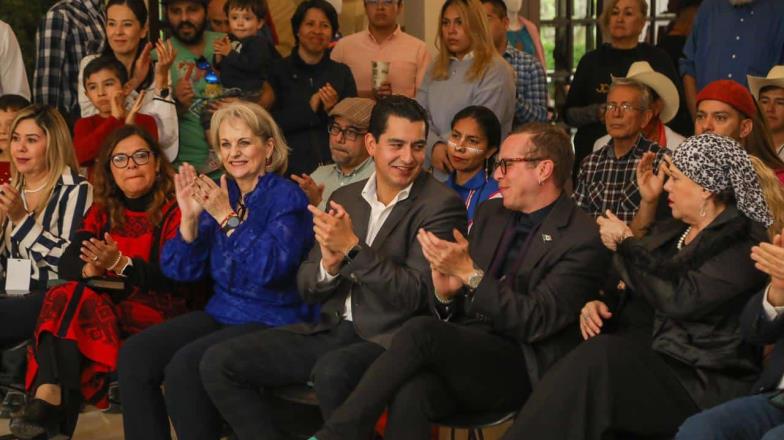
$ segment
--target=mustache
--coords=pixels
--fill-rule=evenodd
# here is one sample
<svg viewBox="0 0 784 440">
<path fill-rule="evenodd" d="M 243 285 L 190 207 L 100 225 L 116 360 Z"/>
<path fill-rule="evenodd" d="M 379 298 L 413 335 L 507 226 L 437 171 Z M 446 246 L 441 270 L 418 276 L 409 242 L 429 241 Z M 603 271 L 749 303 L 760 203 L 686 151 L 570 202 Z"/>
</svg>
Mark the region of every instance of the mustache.
<svg viewBox="0 0 784 440">
<path fill-rule="evenodd" d="M 184 21 L 177 25 L 176 30 L 182 30 L 187 26 L 193 28 L 194 30 L 198 28 L 192 23 L 188 21 Z"/>
</svg>

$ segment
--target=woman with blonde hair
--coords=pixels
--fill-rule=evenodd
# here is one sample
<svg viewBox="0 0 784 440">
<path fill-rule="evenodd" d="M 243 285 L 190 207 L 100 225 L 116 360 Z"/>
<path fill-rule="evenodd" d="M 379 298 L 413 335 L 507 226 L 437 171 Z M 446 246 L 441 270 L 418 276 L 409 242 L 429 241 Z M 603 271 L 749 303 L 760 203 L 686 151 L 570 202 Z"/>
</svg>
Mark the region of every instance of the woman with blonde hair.
<svg viewBox="0 0 784 440">
<path fill-rule="evenodd" d="M 749 157 L 756 173 L 764 196 L 770 210 L 773 222 L 768 229 L 769 238 L 772 239 L 775 235 L 780 233 L 784 227 L 784 188 L 775 172 L 760 159 L 750 153 Z"/>
<path fill-rule="evenodd" d="M 592 152 L 594 141 L 607 134 L 603 110 L 613 77 L 625 77 L 631 65 L 638 61 L 647 61 L 654 70 L 668 77 L 677 88 L 681 97 L 680 110 L 670 125 L 674 131 L 685 135 L 693 132 L 692 120 L 688 114 L 684 100 L 682 81 L 667 52 L 639 40 L 645 26 L 648 12 L 648 3 L 644 0 L 609 0 L 604 3 L 604 8 L 599 21 L 606 42 L 594 50 L 586 53 L 580 60 L 571 82 L 563 111 L 566 123 L 578 129 L 574 139 L 576 158 L 574 165 L 574 178 L 583 159 Z"/>
<path fill-rule="evenodd" d="M 34 394 L 20 414 L 11 418 L 10 429 L 19 438 L 33 438 L 46 432 L 72 435 L 83 399 L 99 407 L 108 407 L 109 374 L 116 372 L 117 356 L 121 344 L 128 336 L 186 311 L 186 303 L 193 290 L 176 284 L 162 274 L 158 262 L 161 245 L 176 235 L 180 216 L 174 196 L 173 171 L 160 146 L 145 130 L 135 126 L 126 125 L 118 129 L 106 139 L 98 155 L 95 177 L 95 203 L 87 214 L 83 226 L 75 235 L 59 262 L 60 277 L 71 281 L 55 286 L 46 293 L 36 327 L 32 355 L 28 358 L 27 387 Z M 90 283 L 89 279 L 106 275 L 122 279 L 122 287 L 110 291 Z"/>
<path fill-rule="evenodd" d="M 491 38 L 485 12 L 479 0 L 447 0 L 442 7 L 439 18 L 440 29 L 436 39 L 436 45 L 439 51 L 417 92 L 416 100 L 429 112 L 430 119 L 427 149 L 427 159 L 436 171 L 436 176 L 444 180 L 453 169 L 447 154 L 447 146 L 451 131 L 451 120 L 457 112 L 471 105 L 483 106 L 491 109 L 501 123 L 502 139 L 511 131 L 515 105 L 516 89 L 512 69 L 497 52 Z"/>
<path fill-rule="evenodd" d="M 213 345 L 236 336 L 261 329 L 312 319 L 314 311 L 302 302 L 296 287 L 296 275 L 300 262 L 313 245 L 312 219 L 307 209 L 308 199 L 296 184 L 281 176 L 287 167 L 288 148 L 276 123 L 266 111 L 254 103 L 236 102 L 219 109 L 212 117 L 210 138 L 226 172 L 218 184 L 205 175 L 198 175 L 191 165 L 183 163 L 174 179 L 176 196 L 181 215 L 178 233 L 163 245 L 160 262 L 163 275 L 180 282 L 212 281 L 214 292 L 204 310 L 191 312 L 148 329 L 132 337 L 122 346 L 119 357 L 119 379 L 123 405 L 125 439 L 170 439 L 169 417 L 179 439 L 215 439 L 221 436 L 222 420 L 202 386 L 199 374 L 199 365 L 204 352 Z"/>
<path fill-rule="evenodd" d="M 30 295 L 0 298 L 0 346 L 6 347 L 26 340 L 32 335 L 48 281 L 59 278 L 58 264 L 63 253 L 82 224 L 84 216 L 92 203 L 92 188 L 85 178 L 78 175 L 76 158 L 66 122 L 56 109 L 46 106 L 32 105 L 21 110 L 12 123 L 10 147 L 12 183 L 0 186 L 0 218 L 3 233 L 0 256 L 5 274 L 11 271 L 19 278 L 29 280 Z M 16 260 L 14 269 L 8 266 L 10 258 Z"/>
</svg>

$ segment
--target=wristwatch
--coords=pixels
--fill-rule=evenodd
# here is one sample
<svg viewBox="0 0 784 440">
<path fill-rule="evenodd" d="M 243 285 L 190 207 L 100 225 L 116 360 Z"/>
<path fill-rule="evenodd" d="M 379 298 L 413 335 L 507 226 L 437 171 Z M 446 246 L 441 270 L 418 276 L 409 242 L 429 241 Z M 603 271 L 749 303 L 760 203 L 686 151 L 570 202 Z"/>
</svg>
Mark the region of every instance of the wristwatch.
<svg viewBox="0 0 784 440">
<path fill-rule="evenodd" d="M 232 230 L 237 228 L 240 224 L 240 218 L 235 212 L 231 212 L 221 223 L 221 229 L 225 234 Z"/>
<path fill-rule="evenodd" d="M 473 272 L 469 275 L 467 284 L 468 288 L 471 292 L 475 291 L 478 287 L 482 280 L 484 275 L 484 271 L 475 268 Z"/>
<path fill-rule="evenodd" d="M 360 244 L 357 244 L 348 251 L 344 259 L 345 263 L 347 263 L 353 261 L 356 256 L 361 250 L 362 248 Z"/>
</svg>

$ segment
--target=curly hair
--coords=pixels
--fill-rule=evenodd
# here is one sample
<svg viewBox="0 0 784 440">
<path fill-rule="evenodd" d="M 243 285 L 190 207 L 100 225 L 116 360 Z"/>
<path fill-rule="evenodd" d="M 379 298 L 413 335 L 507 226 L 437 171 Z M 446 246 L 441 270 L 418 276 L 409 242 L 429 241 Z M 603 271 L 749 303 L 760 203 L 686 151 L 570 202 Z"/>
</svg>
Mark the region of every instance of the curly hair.
<svg viewBox="0 0 784 440">
<path fill-rule="evenodd" d="M 123 225 L 125 221 L 123 213 L 125 196 L 114 180 L 111 170 L 111 155 L 118 143 L 133 136 L 139 136 L 149 148 L 159 163 L 159 169 L 152 190 L 154 194 L 150 205 L 146 211 L 147 217 L 151 224 L 158 225 L 162 219 L 164 205 L 175 196 L 173 179 L 174 169 L 165 156 L 159 143 L 146 131 L 134 125 L 125 125 L 111 133 L 104 141 L 96 161 L 94 180 L 94 200 L 96 205 L 102 206 L 114 227 Z"/>
</svg>

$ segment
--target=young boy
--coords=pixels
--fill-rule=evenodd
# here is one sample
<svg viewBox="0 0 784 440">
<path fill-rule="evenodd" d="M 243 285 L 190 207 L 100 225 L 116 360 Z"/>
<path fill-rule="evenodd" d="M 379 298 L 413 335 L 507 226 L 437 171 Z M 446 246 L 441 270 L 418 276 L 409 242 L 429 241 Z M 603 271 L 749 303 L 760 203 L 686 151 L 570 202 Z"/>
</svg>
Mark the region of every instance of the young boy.
<svg viewBox="0 0 784 440">
<path fill-rule="evenodd" d="M 268 74 L 272 59 L 267 39 L 259 34 L 265 23 L 264 18 L 267 14 L 267 5 L 265 0 L 228 0 L 224 7 L 229 20 L 230 34 L 222 39 L 218 40 L 214 43 L 215 65 L 220 72 L 220 78 L 223 89 L 223 96 L 237 96 L 257 102 Z"/>
<path fill-rule="evenodd" d="M 141 93 L 131 109 L 127 111 L 124 106 L 125 98 L 123 91 L 123 85 L 128 81 L 126 68 L 112 55 L 98 57 L 88 63 L 84 70 L 84 83 L 87 96 L 98 110 L 98 114 L 77 120 L 74 129 L 74 146 L 79 164 L 86 168 L 88 178 L 92 179 L 92 166 L 99 152 L 104 139 L 114 130 L 127 124 L 138 125 L 150 133 L 157 142 L 158 133 L 155 119 L 149 115 L 138 113 L 145 94 Z"/>
<path fill-rule="evenodd" d="M 0 95 L 0 184 L 6 183 L 10 182 L 10 156 L 11 126 L 13 121 L 20 110 L 30 105 L 30 102 L 25 98 L 21 96 L 12 94 Z"/>
</svg>

